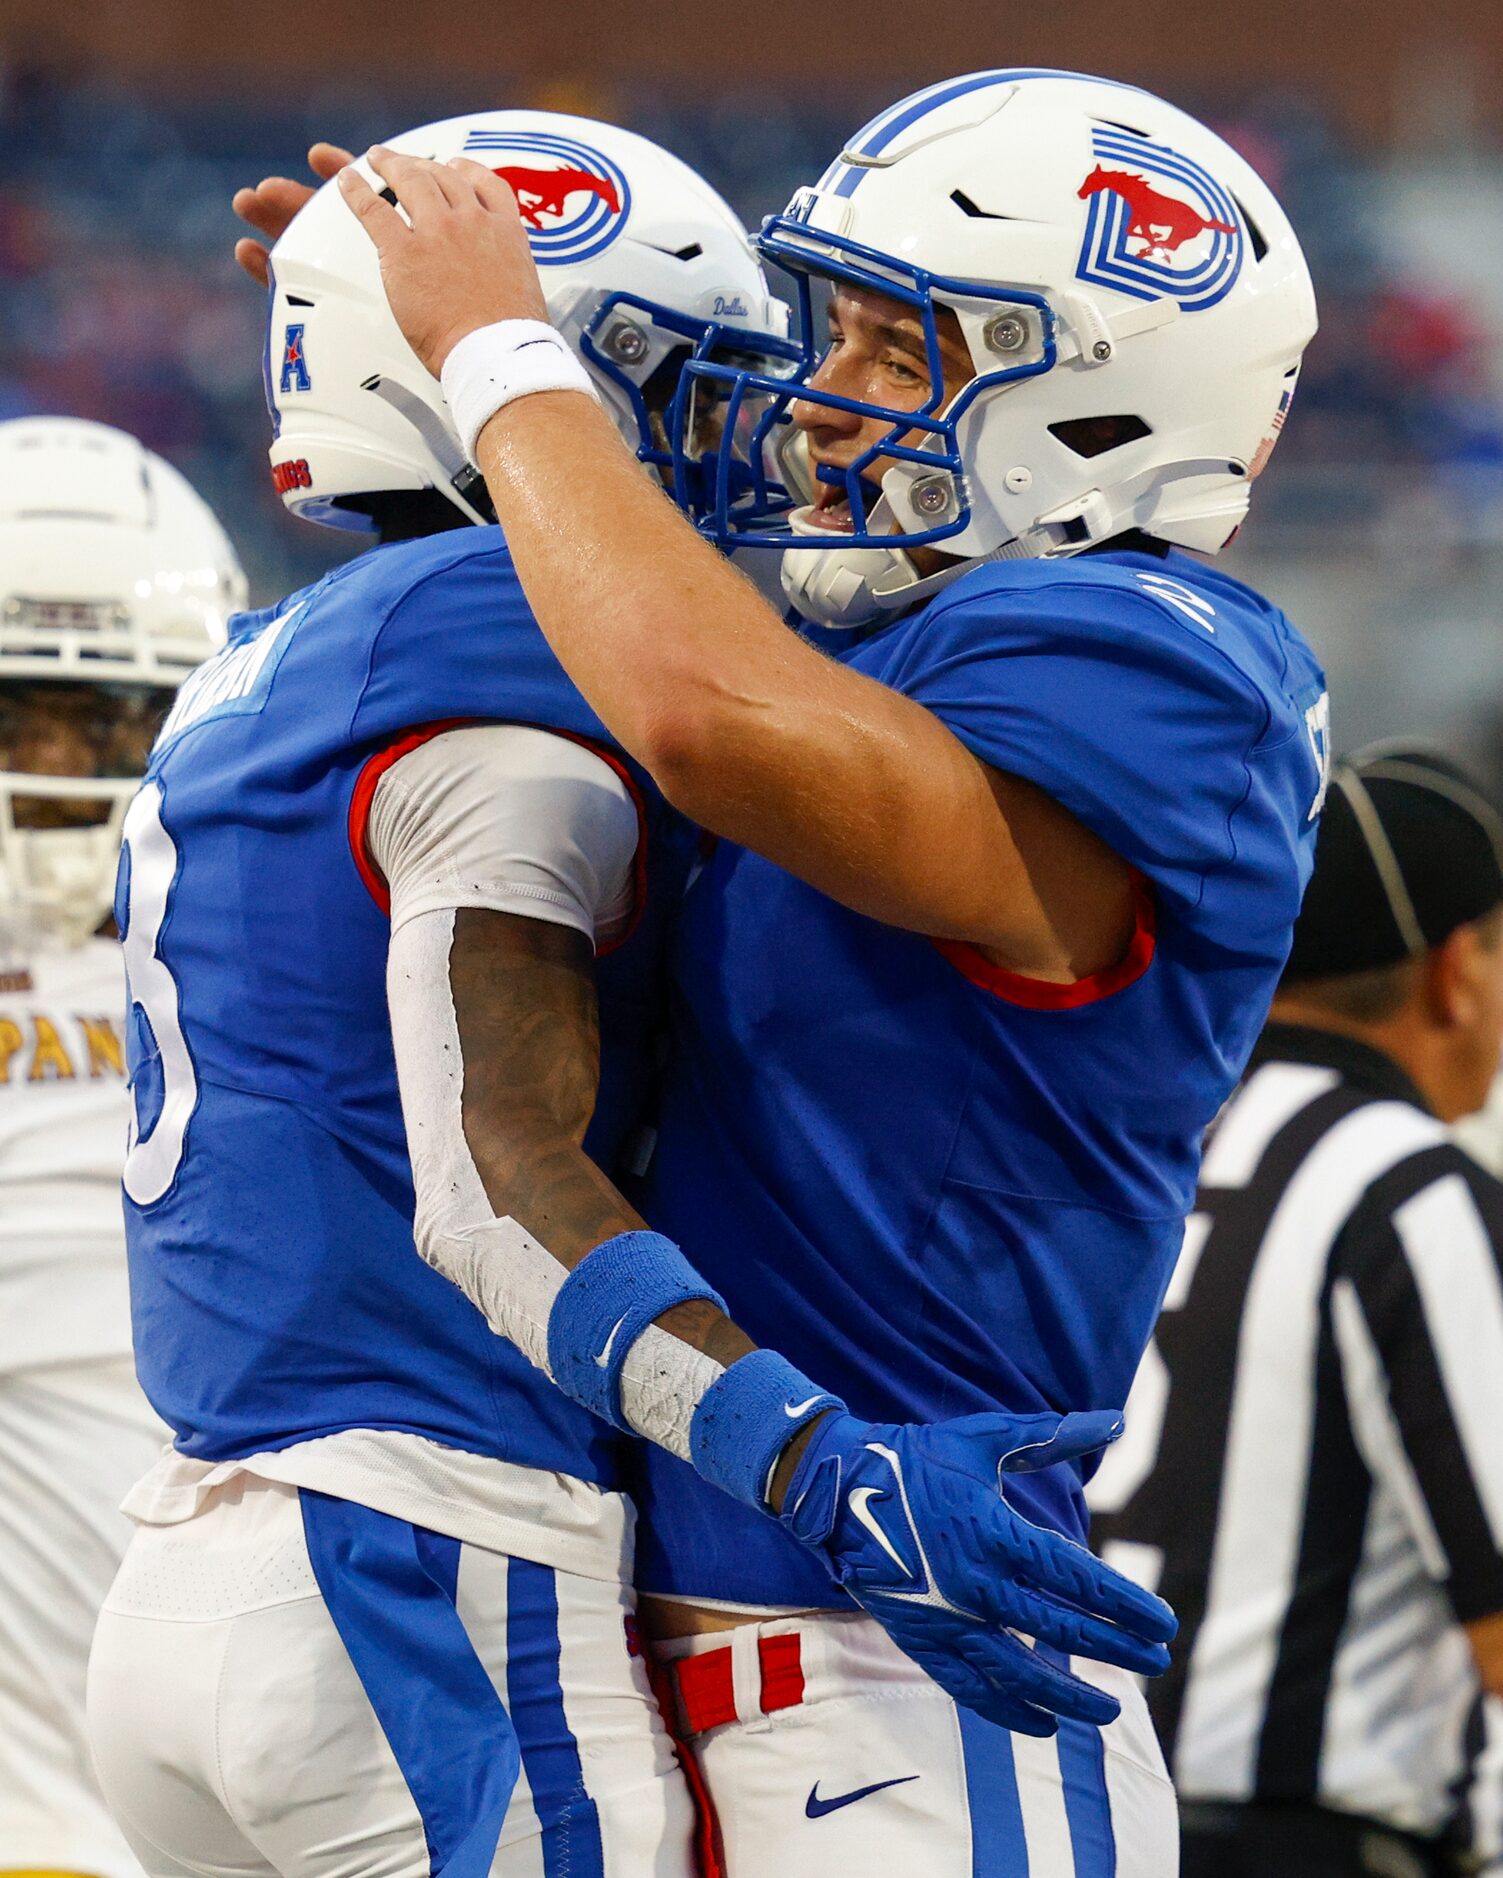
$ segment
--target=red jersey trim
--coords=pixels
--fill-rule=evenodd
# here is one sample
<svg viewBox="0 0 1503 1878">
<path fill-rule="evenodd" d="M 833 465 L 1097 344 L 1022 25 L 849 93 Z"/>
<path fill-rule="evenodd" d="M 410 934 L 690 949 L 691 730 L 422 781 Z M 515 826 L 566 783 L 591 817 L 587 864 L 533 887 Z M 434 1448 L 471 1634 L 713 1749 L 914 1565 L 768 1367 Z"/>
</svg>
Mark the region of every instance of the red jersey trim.
<svg viewBox="0 0 1503 1878">
<path fill-rule="evenodd" d="M 453 718 L 411 728 L 368 758 L 356 778 L 347 818 L 349 847 L 358 873 L 378 908 L 390 917 L 390 889 L 368 848 L 368 825 L 376 791 L 383 776 L 406 755 L 436 737 L 454 729 L 507 720 Z M 622 760 L 613 751 L 582 735 L 547 725 L 530 725 L 589 749 L 610 767 L 627 788 L 637 816 L 638 836 L 633 865 L 633 906 L 629 921 L 620 935 L 596 953 L 601 958 L 620 948 L 633 936 L 644 914 L 648 895 L 647 861 L 648 831 L 646 807 L 640 787 Z"/>
<path fill-rule="evenodd" d="M 481 720 L 454 718 L 412 728 L 366 760 L 357 776 L 349 807 L 347 823 L 349 846 L 358 872 L 372 899 L 384 915 L 390 915 L 390 894 L 388 885 L 370 853 L 368 843 L 368 823 L 377 788 L 384 774 L 405 756 L 434 738 L 454 728 L 465 727 Z"/>
<path fill-rule="evenodd" d="M 1032 1010 L 1055 1011 L 1079 1008 L 1106 999 L 1140 979 L 1153 961 L 1156 944 L 1156 908 L 1153 892 L 1145 877 L 1135 868 L 1131 872 L 1135 920 L 1134 934 L 1122 959 L 1113 966 L 1069 984 L 1052 983 L 1011 971 L 989 961 L 977 947 L 963 941 L 933 940 L 934 947 L 973 984 L 1008 1003 Z"/>
</svg>

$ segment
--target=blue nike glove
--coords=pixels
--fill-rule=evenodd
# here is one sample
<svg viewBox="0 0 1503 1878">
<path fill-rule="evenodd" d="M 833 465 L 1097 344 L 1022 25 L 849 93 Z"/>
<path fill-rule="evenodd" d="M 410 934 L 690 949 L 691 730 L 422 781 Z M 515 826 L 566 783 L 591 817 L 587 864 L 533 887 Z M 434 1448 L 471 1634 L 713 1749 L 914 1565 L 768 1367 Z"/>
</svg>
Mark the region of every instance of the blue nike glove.
<svg viewBox="0 0 1503 1878">
<path fill-rule="evenodd" d="M 779 1520 L 793 1535 L 821 1555 L 838 1583 L 961 1705 L 1004 1727 L 1039 1737 L 1055 1733 L 1060 1716 L 1104 1726 L 1119 1714 L 1119 1703 L 1011 1635 L 1019 1631 L 1055 1652 L 1086 1656 L 1149 1676 L 1163 1672 L 1177 1624 L 1170 1607 L 1059 1534 L 1033 1525 L 1006 1504 L 1004 1476 L 1073 1460 L 1113 1441 L 1122 1430 L 1121 1415 L 1105 1412 L 1019 1416 L 991 1412 L 931 1425 L 870 1424 L 837 1409 L 818 1423 L 789 1483 Z"/>
</svg>

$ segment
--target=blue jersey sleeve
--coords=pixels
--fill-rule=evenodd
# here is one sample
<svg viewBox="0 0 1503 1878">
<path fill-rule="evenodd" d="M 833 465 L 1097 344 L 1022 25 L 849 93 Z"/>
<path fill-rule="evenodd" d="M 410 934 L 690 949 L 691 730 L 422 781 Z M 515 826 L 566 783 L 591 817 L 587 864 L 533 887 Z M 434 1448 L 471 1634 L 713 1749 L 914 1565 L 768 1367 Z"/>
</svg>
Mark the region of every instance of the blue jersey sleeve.
<svg viewBox="0 0 1503 1878">
<path fill-rule="evenodd" d="M 1308 871 L 1321 769 L 1303 718 L 1321 695 L 1318 668 L 1291 658 L 1292 631 L 1277 613 L 1239 607 L 1208 583 L 1204 597 L 1166 604 L 1131 569 L 1103 564 L 1062 567 L 989 569 L 931 607 L 886 680 L 933 711 L 986 763 L 1041 786 L 1151 881 L 1162 908 L 1201 939 L 1235 952 L 1283 956 Z"/>
</svg>

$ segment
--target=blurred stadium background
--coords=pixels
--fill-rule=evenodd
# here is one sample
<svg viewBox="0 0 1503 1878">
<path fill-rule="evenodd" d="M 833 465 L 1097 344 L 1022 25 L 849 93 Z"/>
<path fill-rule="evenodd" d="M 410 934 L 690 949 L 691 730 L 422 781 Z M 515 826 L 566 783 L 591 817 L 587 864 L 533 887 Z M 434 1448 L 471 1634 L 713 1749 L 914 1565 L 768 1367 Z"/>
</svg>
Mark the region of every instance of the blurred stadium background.
<svg viewBox="0 0 1503 1878">
<path fill-rule="evenodd" d="M 815 173 L 873 109 L 919 84 L 963 70 L 1014 63 L 1092 70 L 1159 89 L 1206 117 L 1243 150 L 1284 198 L 1309 252 L 1323 311 L 1291 424 L 1229 565 L 1285 605 L 1315 641 L 1331 669 L 1338 747 L 1395 732 L 1433 736 L 1503 778 L 1503 7 L 1494 0 L 1130 0 L 1016 9 L 993 0 L 786 0 L 709 8 L 700 0 L 524 5 L 339 0 L 254 8 L 189 0 L 0 0 L 0 416 L 57 410 L 121 424 L 182 466 L 228 521 L 261 601 L 312 577 L 342 552 L 340 538 L 285 517 L 266 476 L 260 296 L 232 265 L 231 189 L 271 172 L 302 176 L 305 145 L 316 136 L 361 148 L 377 137 L 467 108 L 536 103 L 611 118 L 658 138 L 708 173 L 752 224 Z"/>
</svg>

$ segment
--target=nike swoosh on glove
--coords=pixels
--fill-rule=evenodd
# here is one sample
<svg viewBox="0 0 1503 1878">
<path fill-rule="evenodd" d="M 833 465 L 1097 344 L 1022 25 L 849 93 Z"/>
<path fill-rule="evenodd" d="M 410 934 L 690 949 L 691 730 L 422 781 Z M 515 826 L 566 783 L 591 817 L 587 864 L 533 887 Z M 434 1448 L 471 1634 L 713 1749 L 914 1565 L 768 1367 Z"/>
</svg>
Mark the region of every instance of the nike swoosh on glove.
<svg viewBox="0 0 1503 1878">
<path fill-rule="evenodd" d="M 1115 1699 L 1051 1662 L 1010 1633 L 1020 1632 L 1066 1655 L 1088 1656 L 1147 1676 L 1163 1672 L 1177 1624 L 1169 1607 L 1071 1540 L 1027 1521 L 1005 1499 L 1004 1477 L 1078 1458 L 1117 1439 L 1123 1417 L 1110 1412 L 1022 1416 L 981 1414 L 932 1425 L 870 1424 L 838 1410 L 817 1425 L 784 1496 L 781 1524 L 823 1557 L 836 1580 L 958 1703 L 1005 1727 L 1036 1736 L 1053 1735 L 1062 1716 L 1104 1726 L 1121 1711 Z"/>
</svg>

